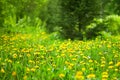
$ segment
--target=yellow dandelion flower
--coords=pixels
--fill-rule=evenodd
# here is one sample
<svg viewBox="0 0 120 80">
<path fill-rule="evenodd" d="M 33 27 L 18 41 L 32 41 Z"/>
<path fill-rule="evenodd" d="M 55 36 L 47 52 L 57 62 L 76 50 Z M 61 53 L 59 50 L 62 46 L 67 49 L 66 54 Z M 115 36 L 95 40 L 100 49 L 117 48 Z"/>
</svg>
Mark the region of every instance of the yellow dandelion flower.
<svg viewBox="0 0 120 80">
<path fill-rule="evenodd" d="M 95 78 L 95 74 L 89 74 L 87 77 L 88 79 Z"/>
<path fill-rule="evenodd" d="M 27 73 L 31 71 L 30 70 L 28 67 L 26 69 Z"/>
<path fill-rule="evenodd" d="M 107 45 L 108 48 L 111 48 L 111 45 Z"/>
<path fill-rule="evenodd" d="M 104 64 L 107 62 L 103 61 L 100 63 Z"/>
<path fill-rule="evenodd" d="M 105 67 L 105 64 L 102 64 L 99 66 L 104 67 Z"/>
<path fill-rule="evenodd" d="M 17 58 L 17 54 L 13 54 L 13 58 Z"/>
<path fill-rule="evenodd" d="M 33 61 L 31 60 L 29 60 L 29 63 L 33 63 Z"/>
<path fill-rule="evenodd" d="M 120 62 L 119 62 L 114 66 L 118 66 L 116 67 L 120 66 Z"/>
<path fill-rule="evenodd" d="M 102 74 L 102 78 L 108 78 L 108 72 L 103 72 Z"/>
<path fill-rule="evenodd" d="M 28 57 L 30 57 L 32 55 L 28 53 L 27 56 Z"/>
<path fill-rule="evenodd" d="M 57 54 L 57 58 L 60 58 L 59 54 L 58 56 Z"/>
<path fill-rule="evenodd" d="M 65 55 L 66 54 L 62 53 L 61 56 L 64 57 Z"/>
<path fill-rule="evenodd" d="M 35 68 L 38 69 L 40 67 L 36 65 Z"/>
<path fill-rule="evenodd" d="M 13 71 L 12 74 L 12 76 L 16 76 L 17 75 L 15 71 Z"/>
<path fill-rule="evenodd" d="M 117 77 L 113 77 L 113 79 L 111 80 L 118 80 Z"/>
<path fill-rule="evenodd" d="M 48 68 L 47 71 L 50 71 L 52 69 Z"/>
<path fill-rule="evenodd" d="M 78 60 L 76 58 L 72 58 L 73 62 L 74 61 Z"/>
<path fill-rule="evenodd" d="M 64 78 L 66 76 L 62 73 L 60 74 L 59 75 L 60 78 Z"/>
<path fill-rule="evenodd" d="M 5 73 L 5 71 L 2 67 L 1 72 L 1 73 Z"/>
<path fill-rule="evenodd" d="M 102 72 L 102 75 L 108 75 L 108 72 Z"/>
<path fill-rule="evenodd" d="M 102 78 L 102 80 L 109 80 L 106 78 Z"/>
<path fill-rule="evenodd" d="M 33 72 L 35 72 L 36 69 L 34 68 L 29 69 Z"/>
<path fill-rule="evenodd" d="M 70 63 L 70 66 L 74 66 L 74 64 L 72 63 Z"/>
<path fill-rule="evenodd" d="M 87 69 L 83 68 L 82 67 L 82 71 L 85 71 Z"/>
<path fill-rule="evenodd" d="M 77 76 L 74 77 L 78 80 L 84 80 L 84 76 L 75 75 Z"/>
<path fill-rule="evenodd" d="M 81 71 L 77 71 L 76 75 L 83 75 L 83 72 Z"/>
<path fill-rule="evenodd" d="M 114 55 L 114 58 L 118 58 L 119 56 L 118 55 Z"/>
<path fill-rule="evenodd" d="M 12 63 L 12 60 L 9 59 L 8 62 L 11 63 Z"/>
<path fill-rule="evenodd" d="M 67 61 L 65 61 L 65 64 L 69 64 L 69 62 Z"/>
<path fill-rule="evenodd" d="M 108 78 L 108 75 L 102 75 L 103 78 Z"/>
<path fill-rule="evenodd" d="M 95 69 L 91 68 L 93 67 L 89 68 L 90 71 L 91 69 L 91 71 Z"/>
<path fill-rule="evenodd" d="M 90 59 L 89 62 L 92 63 L 94 61 Z"/>
<path fill-rule="evenodd" d="M 109 65 L 112 65 L 114 63 L 111 61 L 110 60 Z"/>
<path fill-rule="evenodd" d="M 71 69 L 72 69 L 72 66 L 69 65 L 68 68 Z"/>
<path fill-rule="evenodd" d="M 84 80 L 83 72 L 79 71 L 77 71 L 75 77 L 77 80 Z"/>
<path fill-rule="evenodd" d="M 114 70 L 117 72 L 120 70 L 116 69 Z"/>
<path fill-rule="evenodd" d="M 114 66 L 110 66 L 107 68 L 112 69 L 114 68 Z"/>
<path fill-rule="evenodd" d="M 23 80 L 27 80 L 27 77 L 26 74 L 23 78 Z"/>
</svg>

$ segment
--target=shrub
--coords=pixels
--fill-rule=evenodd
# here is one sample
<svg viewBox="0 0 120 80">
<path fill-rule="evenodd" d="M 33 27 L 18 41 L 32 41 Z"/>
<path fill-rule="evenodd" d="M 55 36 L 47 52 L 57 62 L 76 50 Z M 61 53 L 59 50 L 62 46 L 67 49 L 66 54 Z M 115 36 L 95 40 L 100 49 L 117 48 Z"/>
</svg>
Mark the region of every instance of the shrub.
<svg viewBox="0 0 120 80">
<path fill-rule="evenodd" d="M 85 35 L 84 36 L 88 38 L 92 38 L 98 36 L 105 36 L 106 34 L 109 35 L 119 35 L 120 33 L 120 16 L 116 15 L 110 15 L 108 16 L 107 16 L 104 18 L 103 19 L 99 18 L 95 18 L 91 24 L 87 26 L 86 25 Z"/>
</svg>

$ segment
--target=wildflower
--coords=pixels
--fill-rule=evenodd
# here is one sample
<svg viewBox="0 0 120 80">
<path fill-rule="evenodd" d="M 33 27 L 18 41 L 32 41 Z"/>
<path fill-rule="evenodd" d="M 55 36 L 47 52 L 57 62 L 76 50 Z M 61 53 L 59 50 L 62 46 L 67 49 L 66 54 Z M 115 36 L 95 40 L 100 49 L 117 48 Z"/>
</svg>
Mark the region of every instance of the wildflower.
<svg viewBox="0 0 120 80">
<path fill-rule="evenodd" d="M 16 76 L 17 75 L 15 71 L 13 71 L 12 74 L 12 76 Z"/>
<path fill-rule="evenodd" d="M 116 67 L 120 66 L 120 62 L 119 62 L 114 66 L 118 66 Z"/>
<path fill-rule="evenodd" d="M 100 63 L 104 64 L 107 62 L 103 61 Z"/>
<path fill-rule="evenodd" d="M 92 71 L 94 69 L 92 67 L 88 69 Z"/>
<path fill-rule="evenodd" d="M 52 69 L 48 68 L 47 71 L 50 71 Z"/>
<path fill-rule="evenodd" d="M 62 78 L 66 76 L 62 73 L 60 74 L 59 75 L 60 78 Z"/>
<path fill-rule="evenodd" d="M 69 62 L 67 61 L 65 61 L 65 64 L 69 64 Z"/>
<path fill-rule="evenodd" d="M 120 70 L 116 69 L 114 70 L 117 72 Z"/>
<path fill-rule="evenodd" d="M 109 65 L 112 65 L 114 63 L 111 61 L 110 60 Z"/>
<path fill-rule="evenodd" d="M 80 80 L 84 80 L 83 72 L 79 71 L 78 70 L 75 76 L 76 79 Z"/>
<path fill-rule="evenodd" d="M 101 79 L 103 80 L 107 80 L 109 79 L 103 78 Z"/>
<path fill-rule="evenodd" d="M 63 57 L 65 57 L 65 54 L 63 53 L 60 55 Z"/>
<path fill-rule="evenodd" d="M 105 67 L 105 64 L 101 64 L 101 67 Z"/>
<path fill-rule="evenodd" d="M 115 66 L 110 66 L 107 68 L 111 69 Z"/>
<path fill-rule="evenodd" d="M 36 65 L 35 68 L 38 69 L 40 67 Z"/>
<path fill-rule="evenodd" d="M 111 45 L 107 45 L 107 48 L 111 48 Z"/>
<path fill-rule="evenodd" d="M 72 66 L 69 65 L 68 68 L 71 69 L 72 69 Z"/>
<path fill-rule="evenodd" d="M 102 76 L 103 79 L 108 78 L 108 72 L 104 72 L 103 71 Z"/>
<path fill-rule="evenodd" d="M 87 77 L 88 79 L 95 78 L 95 74 L 89 74 Z"/>
<path fill-rule="evenodd" d="M 82 71 L 85 71 L 87 69 L 83 68 L 82 67 Z"/>
<path fill-rule="evenodd" d="M 12 60 L 9 59 L 8 62 L 11 63 L 12 63 Z"/>
<path fill-rule="evenodd" d="M 33 61 L 31 60 L 29 60 L 29 63 L 33 63 Z"/>
<path fill-rule="evenodd" d="M 28 57 L 32 56 L 28 53 L 27 56 Z"/>
<path fill-rule="evenodd" d="M 31 71 L 34 72 L 35 72 L 35 68 L 31 68 Z"/>
<path fill-rule="evenodd" d="M 1 73 L 5 73 L 5 71 L 2 67 L 1 72 Z"/>
<path fill-rule="evenodd" d="M 92 63 L 94 61 L 90 59 L 89 62 Z"/>
<path fill-rule="evenodd" d="M 70 66 L 74 66 L 74 64 L 72 63 L 70 63 Z"/>
<path fill-rule="evenodd" d="M 115 54 L 114 57 L 114 58 L 118 58 L 119 56 Z"/>
<path fill-rule="evenodd" d="M 26 71 L 27 73 L 31 71 L 30 70 L 29 68 L 26 68 Z"/>
<path fill-rule="evenodd" d="M 13 58 L 17 58 L 17 54 L 13 54 Z"/>
<path fill-rule="evenodd" d="M 73 62 L 74 61 L 78 60 L 76 58 L 72 58 Z"/>
<path fill-rule="evenodd" d="M 60 58 L 59 54 L 58 56 L 57 54 L 57 58 Z"/>
<path fill-rule="evenodd" d="M 83 72 L 79 71 L 77 71 L 76 75 L 83 75 Z"/>
<path fill-rule="evenodd" d="M 23 78 L 23 80 L 27 80 L 27 77 L 26 74 Z"/>
</svg>

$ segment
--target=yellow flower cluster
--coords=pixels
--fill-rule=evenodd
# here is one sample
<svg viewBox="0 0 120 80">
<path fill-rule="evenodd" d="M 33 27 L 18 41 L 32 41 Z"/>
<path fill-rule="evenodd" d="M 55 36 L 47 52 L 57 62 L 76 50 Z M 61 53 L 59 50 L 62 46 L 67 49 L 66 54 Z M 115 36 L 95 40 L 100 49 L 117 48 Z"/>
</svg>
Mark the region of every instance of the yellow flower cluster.
<svg viewBox="0 0 120 80">
<path fill-rule="evenodd" d="M 36 34 L 37 35 L 22 34 L 20 33 L 12 35 L 4 35 L 0 37 L 0 42 L 4 43 L 1 45 L 0 43 L 0 62 L 1 68 L 0 72 L 3 76 L 2 80 L 6 76 L 12 80 L 16 79 L 14 78 L 19 78 L 25 80 L 33 79 L 38 80 L 56 80 L 60 79 L 71 80 L 95 80 L 99 79 L 106 80 L 116 79 L 117 80 L 120 78 L 119 75 L 120 69 L 119 71 L 120 63 L 120 54 L 119 50 L 120 44 L 120 38 L 115 41 L 115 42 L 111 40 L 98 40 L 100 39 L 85 41 L 81 41 L 77 40 L 73 41 L 69 39 L 70 40 L 63 40 L 65 41 L 57 40 L 53 40 L 53 42 L 45 32 L 41 32 L 40 35 Z M 12 75 L 7 75 L 10 73 Z"/>
</svg>

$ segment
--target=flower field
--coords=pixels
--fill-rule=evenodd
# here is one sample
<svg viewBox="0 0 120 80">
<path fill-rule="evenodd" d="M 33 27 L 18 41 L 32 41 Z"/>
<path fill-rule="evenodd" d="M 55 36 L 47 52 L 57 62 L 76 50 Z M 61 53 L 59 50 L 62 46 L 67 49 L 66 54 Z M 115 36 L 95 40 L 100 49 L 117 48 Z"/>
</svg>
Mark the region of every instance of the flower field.
<svg viewBox="0 0 120 80">
<path fill-rule="evenodd" d="M 75 40 L 73 41 L 69 39 L 67 40 L 61 40 L 57 39 L 55 40 L 51 39 L 50 35 L 44 32 L 39 33 L 35 34 L 29 33 L 30 34 L 24 33 L 20 33 L 2 34 L 0 37 L 0 80 L 120 80 L 120 37 L 113 37 L 106 40 L 101 40 L 97 38 L 95 40 L 83 41 Z"/>
</svg>

